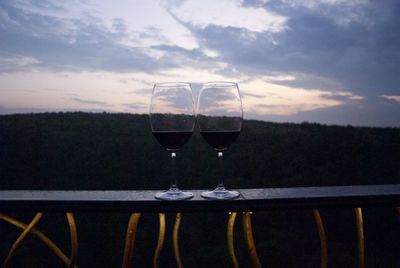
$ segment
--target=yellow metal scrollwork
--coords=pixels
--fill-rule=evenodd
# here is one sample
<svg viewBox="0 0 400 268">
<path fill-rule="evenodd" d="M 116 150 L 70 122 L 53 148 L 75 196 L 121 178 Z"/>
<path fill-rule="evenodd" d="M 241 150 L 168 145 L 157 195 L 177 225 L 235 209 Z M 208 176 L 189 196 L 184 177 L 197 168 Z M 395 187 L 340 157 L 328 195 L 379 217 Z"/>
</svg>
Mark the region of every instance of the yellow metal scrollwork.
<svg viewBox="0 0 400 268">
<path fill-rule="evenodd" d="M 32 228 L 31 233 L 36 236 L 51 250 L 55 253 L 55 255 L 59 257 L 62 262 L 67 266 L 69 265 L 69 259 L 61 250 L 56 244 L 40 231 L 34 228 Z M 3 214 L 0 214 L 0 219 L 1 219 L 23 230 L 27 229 L 27 225 L 13 218 Z"/>
<path fill-rule="evenodd" d="M 158 268 L 159 266 L 159 261 L 165 238 L 165 230 L 166 226 L 165 221 L 165 214 L 163 213 L 159 213 L 159 235 L 157 244 L 155 252 L 153 259 L 153 266 L 154 268 Z"/>
<path fill-rule="evenodd" d="M 130 217 L 126 234 L 124 251 L 124 255 L 123 259 L 122 268 L 127 268 L 132 267 L 132 262 L 133 252 L 136 234 L 138 224 L 141 214 L 139 213 L 132 213 Z"/>
<path fill-rule="evenodd" d="M 357 231 L 357 235 L 358 255 L 358 264 L 359 268 L 364 268 L 365 266 L 365 254 L 364 235 L 363 222 L 362 209 L 360 208 L 355 208 L 356 219 Z"/>
<path fill-rule="evenodd" d="M 181 219 L 181 213 L 177 213 L 176 215 L 175 222 L 173 230 L 173 243 L 174 253 L 177 265 L 178 268 L 182 268 L 184 267 L 183 264 L 180 254 L 179 247 L 179 230 Z"/>
<path fill-rule="evenodd" d="M 252 212 L 244 212 L 243 215 L 243 230 L 247 248 L 250 258 L 252 265 L 252 267 L 259 268 L 263 267 L 262 266 L 258 256 L 254 240 L 252 228 L 251 217 Z"/>
<path fill-rule="evenodd" d="M 24 230 L 13 244 L 4 262 L 3 267 L 8 267 L 13 256 L 14 256 L 15 252 L 18 247 L 29 233 L 40 220 L 42 218 L 43 214 L 44 213 L 38 212 L 29 224 Z"/>
<path fill-rule="evenodd" d="M 234 243 L 233 234 L 234 226 L 237 214 L 236 212 L 230 212 L 229 214 L 229 218 L 227 228 L 227 238 L 228 250 L 230 261 L 233 267 L 238 268 L 239 266 L 235 253 L 234 247 Z"/>
<path fill-rule="evenodd" d="M 328 257 L 327 241 L 326 234 L 321 216 L 319 210 L 315 209 L 313 211 L 314 220 L 316 224 L 318 231 L 320 242 L 320 250 L 321 258 L 320 262 L 321 268 L 327 268 L 328 266 Z"/>
<path fill-rule="evenodd" d="M 78 240 L 76 223 L 74 217 L 72 213 L 66 213 L 66 215 L 68 223 L 70 230 L 71 250 L 71 251 L 68 268 L 72 268 L 76 266 L 78 251 Z"/>
<path fill-rule="evenodd" d="M 71 244 L 71 255 L 69 259 L 56 244 L 45 235 L 34 227 L 42 217 L 44 213 L 37 213 L 33 220 L 27 225 L 13 218 L 3 214 L 0 214 L 0 219 L 1 219 L 23 230 L 23 232 L 14 243 L 9 253 L 4 262 L 3 267 L 8 267 L 10 261 L 15 253 L 15 251 L 28 234 L 31 233 L 36 236 L 49 247 L 49 249 L 53 251 L 57 257 L 59 257 L 63 263 L 67 266 L 71 268 L 76 266 L 77 255 L 78 245 L 77 230 L 74 218 L 71 212 L 66 214 L 70 230 Z"/>
</svg>

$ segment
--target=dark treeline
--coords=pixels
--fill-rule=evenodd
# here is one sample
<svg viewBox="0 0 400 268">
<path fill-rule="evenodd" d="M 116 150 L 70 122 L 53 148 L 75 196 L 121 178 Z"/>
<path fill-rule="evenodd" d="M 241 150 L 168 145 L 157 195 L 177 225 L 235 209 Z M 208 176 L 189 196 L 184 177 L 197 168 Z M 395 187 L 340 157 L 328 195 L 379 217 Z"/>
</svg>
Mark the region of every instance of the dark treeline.
<svg viewBox="0 0 400 268">
<path fill-rule="evenodd" d="M 170 165 L 168 153 L 157 142 L 151 133 L 148 116 L 144 115 L 69 113 L 45 113 L 41 114 L 9 115 L 0 116 L 0 189 L 81 190 L 91 190 L 168 189 Z M 225 183 L 228 188 L 253 188 L 400 183 L 400 129 L 333 126 L 308 123 L 296 124 L 283 124 L 246 120 L 242 132 L 237 140 L 225 154 Z M 319 267 L 319 241 L 310 210 L 289 211 L 268 211 L 254 214 L 253 221 L 256 242 L 262 262 L 269 267 Z M 78 213 L 77 217 L 80 247 L 79 252 L 79 267 L 120 267 L 124 243 L 125 230 L 129 215 L 114 213 L 110 214 Z M 228 267 L 225 240 L 227 214 L 215 213 L 184 214 L 181 229 L 181 244 L 183 259 L 187 267 Z M 400 217 L 392 208 L 369 208 L 364 210 L 365 220 L 367 264 L 371 267 L 400 267 L 399 257 Z M 216 153 L 202 139 L 197 131 L 186 145 L 178 153 L 177 161 L 179 184 L 183 189 L 211 189 L 216 183 Z M 355 267 L 357 263 L 355 221 L 353 208 L 339 209 L 325 209 L 321 211 L 327 229 L 330 267 Z M 142 217 L 139 227 L 134 258 L 137 267 L 150 267 L 157 238 L 158 224 L 156 214 L 147 214 Z M 29 237 L 18 250 L 13 264 L 17 267 L 63 267 L 62 263 L 34 237 Z M 65 252 L 69 252 L 68 232 L 65 217 L 60 214 L 46 214 L 38 227 L 63 248 Z M 21 231 L 6 223 L 0 221 L 0 258 L 4 259 L 10 246 Z M 168 216 L 167 242 L 162 255 L 162 267 L 174 267 L 171 237 L 174 214 Z M 240 226 L 242 221 L 238 218 L 235 241 L 239 260 L 246 265 L 247 259 Z M 34 215 L 35 207 L 30 215 L 12 214 L 26 222 Z"/>
</svg>

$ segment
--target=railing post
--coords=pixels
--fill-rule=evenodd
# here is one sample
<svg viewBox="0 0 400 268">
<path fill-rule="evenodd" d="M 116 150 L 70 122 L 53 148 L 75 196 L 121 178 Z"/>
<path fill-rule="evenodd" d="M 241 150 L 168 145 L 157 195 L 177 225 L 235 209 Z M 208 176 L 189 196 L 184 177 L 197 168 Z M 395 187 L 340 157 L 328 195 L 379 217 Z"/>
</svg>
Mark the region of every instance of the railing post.
<svg viewBox="0 0 400 268">
<path fill-rule="evenodd" d="M 234 268 L 239 268 L 239 265 L 235 254 L 234 245 L 234 241 L 233 236 L 234 226 L 236 218 L 237 212 L 229 212 L 229 218 L 227 228 L 227 237 L 228 251 L 231 263 Z"/>
<path fill-rule="evenodd" d="M 159 235 L 157 244 L 153 259 L 153 266 L 154 268 L 158 268 L 159 266 L 159 261 L 162 250 L 164 244 L 165 236 L 166 223 L 165 222 L 165 214 L 163 213 L 159 213 Z"/>
<path fill-rule="evenodd" d="M 363 222 L 362 209 L 360 208 L 355 208 L 356 218 L 357 232 L 357 236 L 358 256 L 358 267 L 361 268 L 365 268 L 365 248 L 364 235 Z"/>
<path fill-rule="evenodd" d="M 320 250 L 321 258 L 320 262 L 321 264 L 321 268 L 327 268 L 328 266 L 328 256 L 327 241 L 326 234 L 323 223 L 320 213 L 318 209 L 314 209 L 313 212 L 314 220 L 316 224 L 318 231 L 320 242 Z"/>
<path fill-rule="evenodd" d="M 140 213 L 132 213 L 130 217 L 126 234 L 124 252 L 122 267 L 122 268 L 126 268 L 133 267 L 132 263 L 134 246 L 138 223 L 141 215 Z"/>
<path fill-rule="evenodd" d="M 71 251 L 68 268 L 74 268 L 76 265 L 77 258 L 78 252 L 78 240 L 76 223 L 74 217 L 72 213 L 66 213 L 66 215 L 68 223 L 70 230 L 71 250 Z"/>
<path fill-rule="evenodd" d="M 251 218 L 252 212 L 244 212 L 243 215 L 243 230 L 247 248 L 251 260 L 252 266 L 252 267 L 257 268 L 261 268 L 262 266 L 258 256 L 254 240 L 252 228 Z"/>
<path fill-rule="evenodd" d="M 173 243 L 174 253 L 177 265 L 178 268 L 182 268 L 184 267 L 183 264 L 180 254 L 179 245 L 179 230 L 181 219 L 181 213 L 176 213 L 176 216 L 173 231 Z"/>
</svg>

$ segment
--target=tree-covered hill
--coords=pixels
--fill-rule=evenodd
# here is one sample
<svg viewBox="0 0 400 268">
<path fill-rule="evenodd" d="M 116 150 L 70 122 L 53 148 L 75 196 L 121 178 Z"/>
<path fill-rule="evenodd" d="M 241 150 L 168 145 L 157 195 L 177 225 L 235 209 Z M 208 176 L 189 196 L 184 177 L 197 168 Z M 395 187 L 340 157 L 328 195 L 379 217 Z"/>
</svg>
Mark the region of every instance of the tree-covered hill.
<svg viewBox="0 0 400 268">
<path fill-rule="evenodd" d="M 144 115 L 111 114 L 63 113 L 45 113 L 41 114 L 11 115 L 0 116 L 0 164 L 1 178 L 0 185 L 2 189 L 160 189 L 167 188 L 169 181 L 169 160 L 168 155 L 151 134 L 148 117 Z M 242 132 L 237 141 L 226 153 L 225 168 L 227 186 L 238 188 L 327 185 L 375 184 L 396 183 L 400 177 L 400 128 L 370 128 L 331 126 L 307 123 L 299 124 L 281 124 L 257 121 L 245 121 Z M 213 176 L 216 166 L 216 155 L 197 132 L 177 155 L 182 188 L 211 188 L 215 183 Z"/>
<path fill-rule="evenodd" d="M 147 115 L 77 113 L 54 113 L 11 115 L 0 115 L 0 189 L 61 189 L 68 190 L 107 189 L 168 189 L 170 164 L 167 152 L 157 142 L 151 133 Z M 372 128 L 345 126 L 329 126 L 309 123 L 295 124 L 283 124 L 246 120 L 242 132 L 237 140 L 225 154 L 225 183 L 228 188 L 286 187 L 307 186 L 400 183 L 400 128 Z M 254 214 L 254 230 L 259 253 L 264 264 L 268 267 L 319 267 L 318 238 L 310 210 L 295 211 L 268 211 Z M 111 215 L 77 213 L 80 245 L 79 267 L 119 267 L 122 256 L 124 234 L 129 215 L 116 213 Z M 225 241 L 226 215 L 214 213 L 184 214 L 181 233 L 182 253 L 187 267 L 224 267 L 228 264 Z M 365 210 L 367 261 L 373 267 L 396 267 L 400 265 L 398 258 L 399 247 L 397 241 L 400 234 L 400 219 L 391 208 Z M 197 130 L 190 140 L 178 153 L 177 161 L 179 184 L 183 189 L 212 189 L 216 183 L 216 153 L 202 139 Z M 356 265 L 355 223 L 354 210 L 350 209 L 328 209 L 321 212 L 327 227 L 331 267 L 347 267 Z M 139 228 L 134 258 L 138 267 L 149 267 L 157 237 L 157 215 L 149 214 L 143 216 Z M 15 267 L 62 267 L 61 263 L 32 237 L 16 256 Z M 68 253 L 68 240 L 65 220 L 62 215 L 47 215 L 39 227 L 48 232 Z M 3 241 L 0 247 L 0 258 L 4 258 L 9 247 L 20 231 L 0 221 L 0 235 Z M 163 253 L 163 267 L 174 267 L 172 248 L 169 243 Z M 238 259 L 245 262 L 246 256 L 239 228 L 237 228 Z M 15 215 L 27 220 L 33 215 Z"/>
</svg>

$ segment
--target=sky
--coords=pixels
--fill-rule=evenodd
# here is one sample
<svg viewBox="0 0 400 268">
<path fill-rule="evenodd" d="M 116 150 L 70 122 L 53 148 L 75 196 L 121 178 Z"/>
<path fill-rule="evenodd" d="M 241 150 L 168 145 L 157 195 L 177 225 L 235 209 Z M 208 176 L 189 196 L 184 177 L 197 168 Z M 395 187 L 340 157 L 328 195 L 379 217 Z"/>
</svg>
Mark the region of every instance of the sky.
<svg viewBox="0 0 400 268">
<path fill-rule="evenodd" d="M 120 0 L 116 1 L 96 0 L 0 0 L 0 114 L 55 111 L 70 111 L 148 113 L 153 84 L 159 82 L 191 82 L 195 100 L 203 82 L 226 81 L 237 82 L 241 93 L 245 118 L 279 122 L 315 122 L 326 124 L 390 127 L 400 127 L 400 1 L 396 0 L 248 0 L 186 0 Z"/>
</svg>

